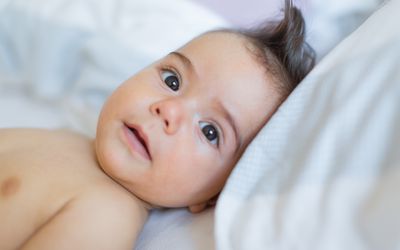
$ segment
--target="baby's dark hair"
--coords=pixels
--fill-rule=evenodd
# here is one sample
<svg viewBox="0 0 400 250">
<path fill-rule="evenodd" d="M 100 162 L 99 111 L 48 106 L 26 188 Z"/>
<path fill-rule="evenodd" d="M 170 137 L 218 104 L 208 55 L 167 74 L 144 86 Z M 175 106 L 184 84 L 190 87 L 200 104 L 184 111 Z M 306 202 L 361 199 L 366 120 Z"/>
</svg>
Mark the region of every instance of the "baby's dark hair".
<svg viewBox="0 0 400 250">
<path fill-rule="evenodd" d="M 272 77 L 276 85 L 277 89 L 282 96 L 282 101 L 286 98 L 309 72 L 315 66 L 315 52 L 305 40 L 305 22 L 300 10 L 294 6 L 292 0 L 285 0 L 285 6 L 283 11 L 284 15 L 280 21 L 273 20 L 265 22 L 260 26 L 252 29 L 232 30 L 226 30 L 244 36 L 250 43 L 249 49 L 256 57 L 266 69 L 268 75 Z"/>
</svg>

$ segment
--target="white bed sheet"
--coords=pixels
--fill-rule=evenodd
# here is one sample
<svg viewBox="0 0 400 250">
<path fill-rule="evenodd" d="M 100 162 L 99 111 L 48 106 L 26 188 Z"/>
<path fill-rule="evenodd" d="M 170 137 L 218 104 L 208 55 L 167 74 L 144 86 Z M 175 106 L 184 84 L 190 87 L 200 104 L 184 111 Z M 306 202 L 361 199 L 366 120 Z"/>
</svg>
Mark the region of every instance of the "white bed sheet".
<svg viewBox="0 0 400 250">
<path fill-rule="evenodd" d="M 146 224 L 136 244 L 136 250 L 155 250 L 159 249 L 188 250 L 211 250 L 215 249 L 214 229 L 214 207 L 197 214 L 192 214 L 186 209 L 158 210 L 153 212 Z"/>
</svg>

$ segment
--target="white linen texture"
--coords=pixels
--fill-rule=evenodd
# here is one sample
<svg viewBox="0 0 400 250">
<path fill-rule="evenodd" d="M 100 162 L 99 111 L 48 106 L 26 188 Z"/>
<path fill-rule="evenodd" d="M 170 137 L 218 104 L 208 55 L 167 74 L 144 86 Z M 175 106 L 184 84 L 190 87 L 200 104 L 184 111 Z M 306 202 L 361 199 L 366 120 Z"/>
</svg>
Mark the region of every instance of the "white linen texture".
<svg viewBox="0 0 400 250">
<path fill-rule="evenodd" d="M 386 3 L 325 57 L 291 95 L 253 141 L 231 175 L 220 197 L 216 210 L 216 243 L 219 250 L 248 249 L 286 249 L 323 250 L 400 249 L 400 173 L 400 30 L 398 26 L 400 22 L 400 1 L 394 0 Z"/>
</svg>

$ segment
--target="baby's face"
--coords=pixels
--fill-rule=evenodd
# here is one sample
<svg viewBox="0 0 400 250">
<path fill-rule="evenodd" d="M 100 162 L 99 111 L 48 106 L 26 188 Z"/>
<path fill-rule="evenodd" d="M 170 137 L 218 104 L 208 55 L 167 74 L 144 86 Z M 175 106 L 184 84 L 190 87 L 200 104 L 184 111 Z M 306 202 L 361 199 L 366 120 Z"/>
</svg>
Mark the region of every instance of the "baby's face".
<svg viewBox="0 0 400 250">
<path fill-rule="evenodd" d="M 100 165 L 107 174 L 141 199 L 158 206 L 175 207 L 193 205 L 206 201 L 219 193 L 232 169 L 247 145 L 276 109 L 279 104 L 279 96 L 262 68 L 246 48 L 244 38 L 228 33 L 208 33 L 193 40 L 183 47 L 144 69 L 126 81 L 114 91 L 102 109 L 98 125 L 96 140 L 96 149 Z"/>
</svg>

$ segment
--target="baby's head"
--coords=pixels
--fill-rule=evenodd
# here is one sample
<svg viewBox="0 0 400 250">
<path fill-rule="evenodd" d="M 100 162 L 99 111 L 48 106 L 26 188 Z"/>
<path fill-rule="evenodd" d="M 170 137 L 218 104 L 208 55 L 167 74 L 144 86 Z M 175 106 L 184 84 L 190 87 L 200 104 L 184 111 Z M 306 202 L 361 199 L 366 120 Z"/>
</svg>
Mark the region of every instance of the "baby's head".
<svg viewBox="0 0 400 250">
<path fill-rule="evenodd" d="M 301 16 L 294 8 L 288 8 L 284 19 L 289 23 L 281 23 L 282 32 L 273 29 L 262 31 L 265 37 L 260 37 L 254 32 L 244 32 L 228 30 L 210 32 L 197 37 L 184 46 L 144 69 L 126 81 L 113 92 L 103 107 L 99 120 L 96 139 L 96 151 L 100 165 L 108 175 L 144 201 L 156 206 L 169 207 L 177 207 L 188 206 L 193 211 L 202 207 L 219 194 L 229 174 L 247 146 L 297 84 L 312 67 L 312 54 L 303 40 L 303 24 Z M 299 17 L 301 24 L 291 24 Z"/>
</svg>

